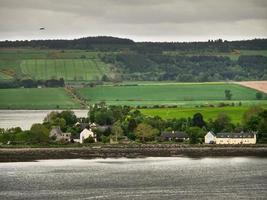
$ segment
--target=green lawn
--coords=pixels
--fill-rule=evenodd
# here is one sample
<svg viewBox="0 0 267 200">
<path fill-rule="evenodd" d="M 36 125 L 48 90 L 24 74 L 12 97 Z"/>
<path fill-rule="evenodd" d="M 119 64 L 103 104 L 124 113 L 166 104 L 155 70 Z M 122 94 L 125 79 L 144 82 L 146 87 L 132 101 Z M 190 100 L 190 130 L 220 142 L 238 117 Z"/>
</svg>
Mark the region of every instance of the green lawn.
<svg viewBox="0 0 267 200">
<path fill-rule="evenodd" d="M 67 94 L 63 88 L 44 88 L 40 89 L 36 88 L 28 89 L 21 88 L 19 89 L 1 89 L 0 92 L 0 109 L 54 109 L 59 108 L 57 109 L 78 108 L 81 106 L 79 104 L 73 101 L 71 97 Z"/>
<path fill-rule="evenodd" d="M 218 115 L 220 113 L 224 113 L 228 115 L 231 119 L 233 123 L 240 123 L 242 119 L 243 114 L 247 111 L 249 107 L 245 106 L 237 106 L 235 107 L 228 107 L 200 108 L 167 108 L 147 109 L 140 109 L 140 111 L 144 114 L 148 116 L 159 116 L 163 118 L 163 119 L 167 119 L 178 118 L 176 119 L 182 118 L 186 118 L 190 117 L 192 118 L 195 113 L 201 113 L 203 116 L 205 120 L 211 119 L 215 119 Z M 267 108 L 267 105 L 265 105 L 264 108 Z"/>
<path fill-rule="evenodd" d="M 109 104 L 144 105 L 148 105 L 163 104 L 168 105 L 172 104 L 181 105 L 189 105 L 191 106 L 203 104 L 217 103 L 225 101 L 225 96 L 224 91 L 227 89 L 231 90 L 233 96 L 231 102 L 245 101 L 249 105 L 250 101 L 257 102 L 255 97 L 256 91 L 252 89 L 246 88 L 235 84 L 221 83 L 210 83 L 196 84 L 192 83 L 184 84 L 170 84 L 153 84 L 149 85 L 127 86 L 99 86 L 91 88 L 82 88 L 78 90 L 79 94 L 86 99 L 89 103 L 93 103 L 103 101 L 107 102 Z"/>
</svg>

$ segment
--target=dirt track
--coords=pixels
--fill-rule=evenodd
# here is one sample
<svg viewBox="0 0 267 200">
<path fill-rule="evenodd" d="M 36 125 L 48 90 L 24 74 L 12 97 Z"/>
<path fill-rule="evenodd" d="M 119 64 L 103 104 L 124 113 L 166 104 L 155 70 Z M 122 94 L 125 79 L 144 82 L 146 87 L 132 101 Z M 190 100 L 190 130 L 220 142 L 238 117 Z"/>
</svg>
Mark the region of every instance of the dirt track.
<svg viewBox="0 0 267 200">
<path fill-rule="evenodd" d="M 250 88 L 255 89 L 259 91 L 263 92 L 267 94 L 267 81 L 247 81 L 245 82 L 234 82 L 237 84 Z"/>
</svg>

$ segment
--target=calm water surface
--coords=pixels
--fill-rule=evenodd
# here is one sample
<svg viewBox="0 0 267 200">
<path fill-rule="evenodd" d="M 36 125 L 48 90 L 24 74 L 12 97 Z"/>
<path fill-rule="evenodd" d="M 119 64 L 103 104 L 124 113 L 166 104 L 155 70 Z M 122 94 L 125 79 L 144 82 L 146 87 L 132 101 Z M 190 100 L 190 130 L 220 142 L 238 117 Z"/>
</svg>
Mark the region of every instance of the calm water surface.
<svg viewBox="0 0 267 200">
<path fill-rule="evenodd" d="M 4 163 L 0 163 L 0 199 L 116 199 L 166 199 L 170 200 L 175 199 L 267 199 L 267 159 L 259 158 L 233 157 L 235 158 L 203 158 L 199 159 L 183 158 L 156 158 L 134 159 L 105 159 L 83 160 L 48 160 L 36 162 Z"/>
<path fill-rule="evenodd" d="M 35 123 L 42 123 L 45 116 L 53 110 L 0 110 L 0 128 L 5 128 L 20 127 L 25 130 L 26 130 L 30 129 L 31 125 Z M 73 110 L 75 113 L 77 117 L 86 117 L 88 112 L 88 110 Z"/>
</svg>

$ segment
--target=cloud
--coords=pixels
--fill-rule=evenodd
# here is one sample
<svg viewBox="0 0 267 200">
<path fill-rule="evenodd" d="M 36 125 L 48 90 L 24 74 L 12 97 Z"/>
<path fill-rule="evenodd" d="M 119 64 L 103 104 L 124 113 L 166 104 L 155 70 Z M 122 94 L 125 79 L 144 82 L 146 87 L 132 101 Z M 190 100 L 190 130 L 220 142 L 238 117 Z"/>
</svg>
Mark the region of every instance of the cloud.
<svg viewBox="0 0 267 200">
<path fill-rule="evenodd" d="M 53 38 L 69 38 L 94 35 L 110 35 L 124 37 L 131 37 L 136 40 L 201 40 L 214 39 L 214 37 L 228 39 L 241 39 L 259 37 L 267 37 L 267 0 L 192 0 L 88 0 L 59 0 L 55 1 L 51 0 L 0 0 L 0 40 L 10 39 Z M 40 33 L 39 27 L 46 26 L 47 30 Z"/>
</svg>

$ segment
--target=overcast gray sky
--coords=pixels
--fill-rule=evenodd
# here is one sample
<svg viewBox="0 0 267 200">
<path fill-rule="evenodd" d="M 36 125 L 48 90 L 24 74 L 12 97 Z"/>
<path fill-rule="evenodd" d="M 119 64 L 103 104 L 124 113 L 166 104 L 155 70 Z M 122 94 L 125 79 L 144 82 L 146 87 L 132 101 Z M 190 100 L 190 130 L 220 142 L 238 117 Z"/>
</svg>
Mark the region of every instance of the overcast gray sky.
<svg viewBox="0 0 267 200">
<path fill-rule="evenodd" d="M 267 0 L 0 0 L 0 40 L 63 38 L 71 39 L 79 37 L 105 35 L 130 38 L 136 41 L 194 41 L 223 38 L 221 39 L 233 40 L 259 38 L 267 38 Z M 39 30 L 40 27 L 47 27 L 43 32 Z"/>
</svg>

